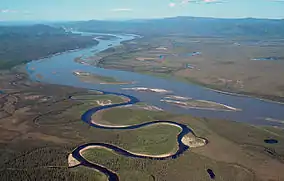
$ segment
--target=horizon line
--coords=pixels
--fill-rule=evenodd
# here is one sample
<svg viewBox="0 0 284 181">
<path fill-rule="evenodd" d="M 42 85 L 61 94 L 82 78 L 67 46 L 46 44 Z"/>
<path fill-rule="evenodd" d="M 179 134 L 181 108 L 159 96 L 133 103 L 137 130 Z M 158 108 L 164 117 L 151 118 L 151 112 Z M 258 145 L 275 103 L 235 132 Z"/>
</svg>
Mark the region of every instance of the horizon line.
<svg viewBox="0 0 284 181">
<path fill-rule="evenodd" d="M 105 19 L 89 19 L 71 20 L 47 20 L 49 19 L 43 20 L 0 20 L 0 23 L 19 22 L 67 22 L 84 21 L 130 21 L 149 20 L 157 20 L 161 19 L 178 18 L 192 18 L 217 19 L 230 19 L 234 20 L 249 19 L 268 20 L 284 20 L 284 16 L 283 18 L 278 18 L 260 17 L 220 17 L 202 16 L 168 16 L 164 17 L 160 17 L 144 18 L 135 18 L 127 19 L 129 18 L 117 19 L 111 19 L 113 18 Z"/>
</svg>

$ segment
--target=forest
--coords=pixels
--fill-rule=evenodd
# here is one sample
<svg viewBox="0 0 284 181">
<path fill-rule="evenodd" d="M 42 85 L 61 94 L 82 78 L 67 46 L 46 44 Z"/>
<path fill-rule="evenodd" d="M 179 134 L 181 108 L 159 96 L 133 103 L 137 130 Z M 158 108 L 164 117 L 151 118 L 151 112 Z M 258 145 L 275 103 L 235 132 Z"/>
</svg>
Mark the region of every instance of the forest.
<svg viewBox="0 0 284 181">
<path fill-rule="evenodd" d="M 52 55 L 53 54 L 75 49 L 82 48 L 97 44 L 98 42 L 89 37 L 80 36 L 80 35 L 67 32 L 62 28 L 57 28 L 45 25 L 35 25 L 31 26 L 0 26 L 0 69 L 9 69 L 19 64 L 26 63 L 30 61 Z"/>
</svg>

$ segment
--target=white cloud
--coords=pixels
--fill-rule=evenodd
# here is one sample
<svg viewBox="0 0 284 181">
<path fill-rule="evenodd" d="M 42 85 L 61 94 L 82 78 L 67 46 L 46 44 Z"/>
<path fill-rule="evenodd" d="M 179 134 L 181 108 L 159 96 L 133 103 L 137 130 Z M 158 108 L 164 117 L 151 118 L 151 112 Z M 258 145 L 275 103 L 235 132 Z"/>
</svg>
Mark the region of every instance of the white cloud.
<svg viewBox="0 0 284 181">
<path fill-rule="evenodd" d="M 175 7 L 176 5 L 176 4 L 172 2 L 173 3 L 169 3 L 169 7 Z"/>
<path fill-rule="evenodd" d="M 116 12 L 128 12 L 133 11 L 133 9 L 127 8 L 118 8 L 114 9 L 111 9 L 111 11 Z"/>
<path fill-rule="evenodd" d="M 182 0 L 181 3 L 182 5 L 190 3 L 201 4 L 219 4 L 227 2 L 224 0 Z"/>
<path fill-rule="evenodd" d="M 31 12 L 27 10 L 19 10 L 5 9 L 0 9 L 0 13 L 7 13 L 5 14 L 15 13 L 30 14 L 31 14 Z"/>
<path fill-rule="evenodd" d="M 17 13 L 19 11 L 8 9 L 1 9 L 0 12 L 3 13 Z"/>
<path fill-rule="evenodd" d="M 212 4 L 217 3 L 222 3 L 226 1 L 220 0 L 203 0 L 204 3 L 214 3 Z"/>
</svg>

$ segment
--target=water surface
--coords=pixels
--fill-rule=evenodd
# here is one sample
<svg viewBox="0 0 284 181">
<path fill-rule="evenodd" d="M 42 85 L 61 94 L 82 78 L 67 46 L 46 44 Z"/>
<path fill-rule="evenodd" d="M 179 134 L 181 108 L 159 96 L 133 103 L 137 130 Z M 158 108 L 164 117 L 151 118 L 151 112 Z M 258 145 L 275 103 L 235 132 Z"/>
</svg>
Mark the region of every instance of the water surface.
<svg viewBox="0 0 284 181">
<path fill-rule="evenodd" d="M 284 105 L 268 101 L 259 100 L 255 98 L 222 94 L 197 85 L 180 82 L 174 80 L 155 77 L 132 72 L 106 69 L 81 64 L 74 61 L 74 59 L 81 56 L 86 57 L 96 54 L 111 47 L 118 46 L 123 41 L 131 40 L 135 38 L 141 38 L 138 36 L 127 34 L 114 35 L 119 38 L 110 40 L 98 40 L 99 44 L 90 48 L 70 52 L 66 52 L 58 55 L 31 62 L 27 64 L 27 69 L 32 79 L 43 82 L 62 85 L 68 85 L 76 87 L 80 87 L 90 89 L 97 89 L 105 91 L 128 94 L 148 103 L 162 108 L 175 113 L 183 113 L 190 114 L 195 116 L 211 118 L 218 118 L 250 123 L 255 124 L 271 125 L 276 126 L 281 126 L 280 123 L 266 121 L 265 118 L 284 119 Z M 160 100 L 166 95 L 146 92 L 137 92 L 129 90 L 123 90 L 120 88 L 128 88 L 130 87 L 144 87 L 164 89 L 173 91 L 173 94 L 186 97 L 191 97 L 195 99 L 199 99 L 206 100 L 228 105 L 237 108 L 242 109 L 242 111 L 236 112 L 212 111 L 207 110 L 185 109 L 160 102 Z M 75 71 L 80 71 L 89 72 L 105 76 L 111 76 L 122 81 L 134 81 L 138 83 L 131 85 L 99 85 L 82 82 L 72 73 Z M 96 35 L 105 35 L 98 33 L 84 33 L 83 36 Z M 43 78 L 39 79 L 35 75 L 40 74 Z"/>
</svg>

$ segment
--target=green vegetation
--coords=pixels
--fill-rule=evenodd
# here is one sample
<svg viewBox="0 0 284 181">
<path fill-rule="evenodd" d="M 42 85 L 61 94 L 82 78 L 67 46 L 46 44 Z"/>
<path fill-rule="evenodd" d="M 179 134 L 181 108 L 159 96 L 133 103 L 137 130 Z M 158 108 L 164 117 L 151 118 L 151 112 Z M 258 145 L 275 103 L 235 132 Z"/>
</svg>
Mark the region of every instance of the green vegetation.
<svg viewBox="0 0 284 181">
<path fill-rule="evenodd" d="M 177 149 L 177 135 L 179 134 L 180 130 L 179 128 L 171 125 L 162 125 L 156 124 L 154 125 L 153 125 L 134 130 L 129 131 L 121 133 L 120 135 L 120 139 L 125 140 L 125 144 L 123 144 L 123 148 L 132 152 L 137 153 L 152 155 L 169 154 L 174 153 Z"/>
<path fill-rule="evenodd" d="M 87 168 L 82 166 L 78 166 L 80 167 L 72 168 L 71 171 L 73 174 L 74 172 L 77 177 L 77 175 L 80 176 L 84 174 L 86 179 L 86 181 L 108 181 L 108 179 L 106 175 L 102 173 L 95 170 L 96 169 Z M 82 178 L 78 177 L 77 178 L 76 180 L 82 180 Z"/>
<path fill-rule="evenodd" d="M 65 32 L 62 28 L 56 28 L 44 25 L 35 25 L 33 26 L 18 26 L 0 27 L 0 37 L 1 41 L 0 48 L 0 69 L 9 69 L 19 64 L 27 63 L 29 61 L 49 56 L 56 53 L 63 52 L 69 50 L 81 48 L 97 44 L 98 42 L 89 37 L 86 37 Z"/>
<path fill-rule="evenodd" d="M 70 113 L 77 117 L 79 117 L 88 110 L 94 107 L 98 106 L 99 105 L 95 102 L 90 101 L 86 101 L 85 103 L 78 105 L 74 106 L 70 109 L 66 110 L 67 112 L 64 113 L 66 114 L 70 114 Z M 63 116 L 62 116 L 63 118 L 65 117 Z"/>
<path fill-rule="evenodd" d="M 208 121 L 207 124 L 213 131 L 218 133 L 221 137 L 222 136 L 226 135 L 226 138 L 238 144 L 246 146 L 251 147 L 251 149 L 263 149 L 262 152 L 267 152 L 267 148 L 273 150 L 274 154 L 270 155 L 276 158 L 284 162 L 284 149 L 283 144 L 267 144 L 263 141 L 264 139 L 273 138 L 277 140 L 281 143 L 283 143 L 284 141 L 284 137 L 283 130 L 279 128 L 277 128 L 266 126 L 257 126 L 249 125 L 242 123 L 233 122 L 229 124 L 225 124 L 225 121 L 220 120 L 217 126 L 213 121 Z M 242 130 L 242 134 L 240 134 L 240 130 Z M 234 128 L 238 127 L 238 129 Z"/>
<path fill-rule="evenodd" d="M 266 100 L 268 100 L 284 103 L 284 97 L 282 96 L 272 95 L 275 94 L 276 94 L 276 92 L 272 92 L 270 91 L 266 93 L 259 93 L 255 92 L 243 91 L 237 90 L 219 85 L 209 83 L 205 83 L 199 80 L 197 79 L 199 78 L 183 77 L 176 77 L 176 80 L 194 84 L 201 86 L 218 91 L 222 91 L 234 94 L 238 94 L 242 96 L 249 96 Z M 157 73 L 156 76 L 158 75 L 159 76 Z M 162 75 L 161 77 L 163 77 Z"/>
<path fill-rule="evenodd" d="M 80 78 L 81 81 L 90 83 L 99 84 L 97 83 L 104 84 L 128 84 L 127 82 L 123 82 L 119 81 L 116 79 L 112 77 L 98 75 L 94 74 L 84 73 L 80 72 L 80 75 L 76 74 L 76 76 Z"/>
<path fill-rule="evenodd" d="M 175 105 L 187 108 L 207 109 L 214 110 L 233 111 L 237 111 L 238 109 L 228 106 L 214 102 L 210 101 L 202 100 L 197 100 L 189 98 L 184 98 L 182 99 L 174 97 L 165 97 L 160 101 Z"/>
<path fill-rule="evenodd" d="M 36 123 L 40 125 L 47 125 L 54 124 L 59 121 L 62 125 L 62 122 L 69 123 L 75 120 L 80 120 L 82 114 L 84 113 L 88 110 L 95 107 L 99 106 L 99 103 L 114 104 L 120 103 L 124 102 L 123 98 L 118 96 L 112 95 L 75 95 L 77 96 L 73 96 L 73 98 L 78 99 L 83 99 L 81 100 L 73 100 L 76 104 L 70 107 L 65 108 L 64 104 L 61 104 L 62 111 L 52 112 L 52 114 L 56 113 L 56 119 L 55 117 L 51 118 L 52 115 L 48 114 L 43 116 L 40 116 L 36 119 Z M 67 114 L 68 116 L 72 115 L 72 119 L 66 119 Z M 71 101 L 65 101 L 65 104 L 67 104 Z"/>
<path fill-rule="evenodd" d="M 284 57 L 282 49 L 284 41 L 275 39 L 265 40 L 267 46 L 262 46 L 263 38 L 257 37 L 192 37 L 184 35 L 162 35 L 154 37 L 145 37 L 141 39 L 136 39 L 134 44 L 131 42 L 124 42 L 123 47 L 117 50 L 103 54 L 101 59 L 96 65 L 104 68 L 115 69 L 137 72 L 156 76 L 168 79 L 173 79 L 189 83 L 200 85 L 205 87 L 222 91 L 236 93 L 281 102 L 284 100 L 284 85 L 283 81 L 279 81 L 282 74 L 283 66 L 283 61 L 251 61 L 251 57 L 264 57 L 271 56 Z M 198 51 L 202 53 L 201 55 L 191 56 L 187 56 L 188 53 Z M 252 46 L 249 42 L 260 42 Z M 157 49 L 157 47 L 166 47 L 164 50 Z M 161 55 L 165 56 L 163 60 L 158 57 Z M 237 41 L 241 46 L 234 45 Z M 155 58 L 148 61 L 147 58 Z M 89 62 L 93 62 L 92 58 Z"/>
<path fill-rule="evenodd" d="M 168 120 L 174 117 L 173 115 L 169 113 L 153 111 L 143 110 L 134 109 L 124 108 L 114 108 L 104 112 L 104 115 L 103 113 L 102 118 L 103 122 L 104 120 L 115 125 L 132 125 L 142 123 L 149 122 L 157 120 Z"/>
<path fill-rule="evenodd" d="M 120 133 L 118 139 L 122 140 L 126 143 L 119 145 L 127 150 L 137 153 L 153 155 L 172 153 L 177 149 L 177 142 L 176 138 L 180 131 L 180 128 L 170 125 L 156 124 L 134 130 L 124 131 Z M 141 110 L 137 109 L 125 108 L 114 108 L 108 110 L 103 113 L 101 120 L 96 120 L 104 124 L 104 120 L 105 121 L 112 124 L 119 125 L 131 125 L 159 120 L 169 120 L 174 117 L 174 115 L 167 113 L 156 111 Z"/>
<path fill-rule="evenodd" d="M 16 181 L 19 180 L 25 181 L 34 180 L 52 180 L 54 181 L 71 180 L 93 181 L 99 178 L 102 179 L 97 181 L 106 181 L 95 175 L 93 170 L 89 170 L 85 169 L 80 172 L 73 172 L 71 171 L 67 168 L 46 168 L 40 169 L 26 168 L 28 169 L 17 170 L 9 169 L 5 170 L 5 169 L 0 171 L 0 176 L 2 180 Z"/>
<path fill-rule="evenodd" d="M 131 160 L 135 161 L 134 160 L 129 158 L 118 155 L 111 151 L 103 148 L 93 148 L 87 150 L 83 152 L 83 157 L 90 161 L 94 163 L 101 163 L 105 166 L 104 162 L 105 163 L 106 163 L 104 158 L 108 158 L 109 162 L 113 162 L 113 166 L 111 170 L 119 171 L 118 172 L 119 176 L 121 180 L 128 180 L 147 181 L 151 181 L 153 180 L 150 175 L 148 175 L 143 171 L 134 168 L 134 164 L 132 168 L 130 164 Z"/>
<path fill-rule="evenodd" d="M 88 101 L 92 102 L 108 100 L 111 100 L 112 104 L 115 104 L 125 102 L 125 98 L 121 96 L 111 95 L 77 95 L 72 97 L 75 99 L 78 99 L 78 101 L 81 101 L 86 102 L 84 101 L 90 102 Z"/>
<path fill-rule="evenodd" d="M 83 180 L 89 181 L 98 179 L 98 181 L 107 181 L 106 176 L 93 170 L 84 167 L 80 167 L 69 169 L 66 163 L 66 154 L 68 153 L 68 149 L 63 147 L 47 147 L 43 148 L 40 148 L 24 152 L 18 155 L 14 155 L 16 157 L 8 162 L 2 162 L 1 165 L 0 176 L 1 180 L 37 180 L 53 180 L 57 181 L 64 180 Z M 6 152 L 3 156 L 5 155 L 7 156 Z"/>
<path fill-rule="evenodd" d="M 155 125 L 133 130 L 105 130 L 92 127 L 81 120 L 79 110 L 87 109 L 95 104 L 98 97 L 103 97 L 109 99 L 108 95 L 92 95 L 89 91 L 65 86 L 39 84 L 28 81 L 27 75 L 21 74 L 16 76 L 14 72 L 7 71 L 0 76 L 0 86 L 5 90 L 5 94 L 0 97 L 0 176 L 1 180 L 52 180 L 56 181 L 67 180 L 76 180 L 80 181 L 101 179 L 103 181 L 106 177 L 93 170 L 84 167 L 74 168 L 68 168 L 67 156 L 78 146 L 87 143 L 107 143 L 137 152 L 157 154 L 173 151 L 176 147 L 176 136 L 178 128 L 166 125 Z M 102 165 L 118 173 L 122 181 L 129 181 L 137 180 L 146 181 L 162 180 L 167 181 L 177 180 L 186 180 L 211 181 L 206 170 L 211 168 L 216 176 L 215 181 L 233 180 L 237 181 L 284 180 L 284 156 L 284 131 L 276 128 L 253 126 L 241 123 L 214 119 L 198 118 L 187 115 L 174 115 L 160 111 L 148 111 L 142 110 L 138 107 L 119 108 L 124 114 L 115 113 L 114 117 L 117 124 L 124 125 L 124 119 L 128 123 L 149 121 L 158 119 L 170 120 L 187 125 L 194 130 L 197 136 L 203 137 L 209 140 L 209 144 L 199 148 L 192 148 L 176 159 L 161 160 L 136 159 L 119 155 L 104 149 L 91 149 L 89 155 L 84 155 L 88 160 Z M 68 99 L 69 95 L 80 96 L 86 96 L 92 100 L 83 101 Z M 264 143 L 263 139 L 278 139 L 278 144 L 270 144 Z M 130 112 L 123 110 L 130 108 L 136 109 Z M 102 114 L 112 113 L 107 110 Z M 9 109 L 4 106 L 12 105 Z M 8 84 L 15 81 L 15 85 Z M 133 116 L 136 120 L 131 120 Z M 148 114 L 151 118 L 147 118 Z"/>
<path fill-rule="evenodd" d="M 94 75 L 93 74 L 93 78 L 96 79 L 100 80 L 104 82 L 118 82 L 115 78 L 111 77 L 104 76 Z"/>
<path fill-rule="evenodd" d="M 121 180 L 128 181 L 134 180 L 141 181 L 168 180 L 186 180 L 190 179 L 202 181 L 209 181 L 210 179 L 206 171 L 207 167 L 213 169 L 216 175 L 215 180 L 220 181 L 233 179 L 242 181 L 245 180 L 254 180 L 254 175 L 242 167 L 211 160 L 205 157 L 193 153 L 189 153 L 184 154 L 181 158 L 174 160 L 168 160 L 162 161 L 143 159 L 135 159 L 118 155 L 110 151 L 104 149 L 94 148 L 95 149 L 90 149 L 83 152 L 83 156 L 88 160 L 94 163 L 100 164 L 118 173 Z"/>
<path fill-rule="evenodd" d="M 163 35 L 168 35 L 179 34 L 184 35 L 190 37 L 206 37 L 210 36 L 217 37 L 228 37 L 235 36 L 242 37 L 281 38 L 283 37 L 284 28 L 282 20 L 255 19 L 251 18 L 241 19 L 223 19 L 213 18 L 191 17 L 181 16 L 183 17 L 172 17 L 168 18 L 138 21 L 122 21 L 118 22 L 114 21 L 85 21 L 64 23 L 65 27 L 79 29 L 80 31 L 97 32 L 124 33 L 132 33 L 149 37 L 155 37 Z"/>
</svg>

